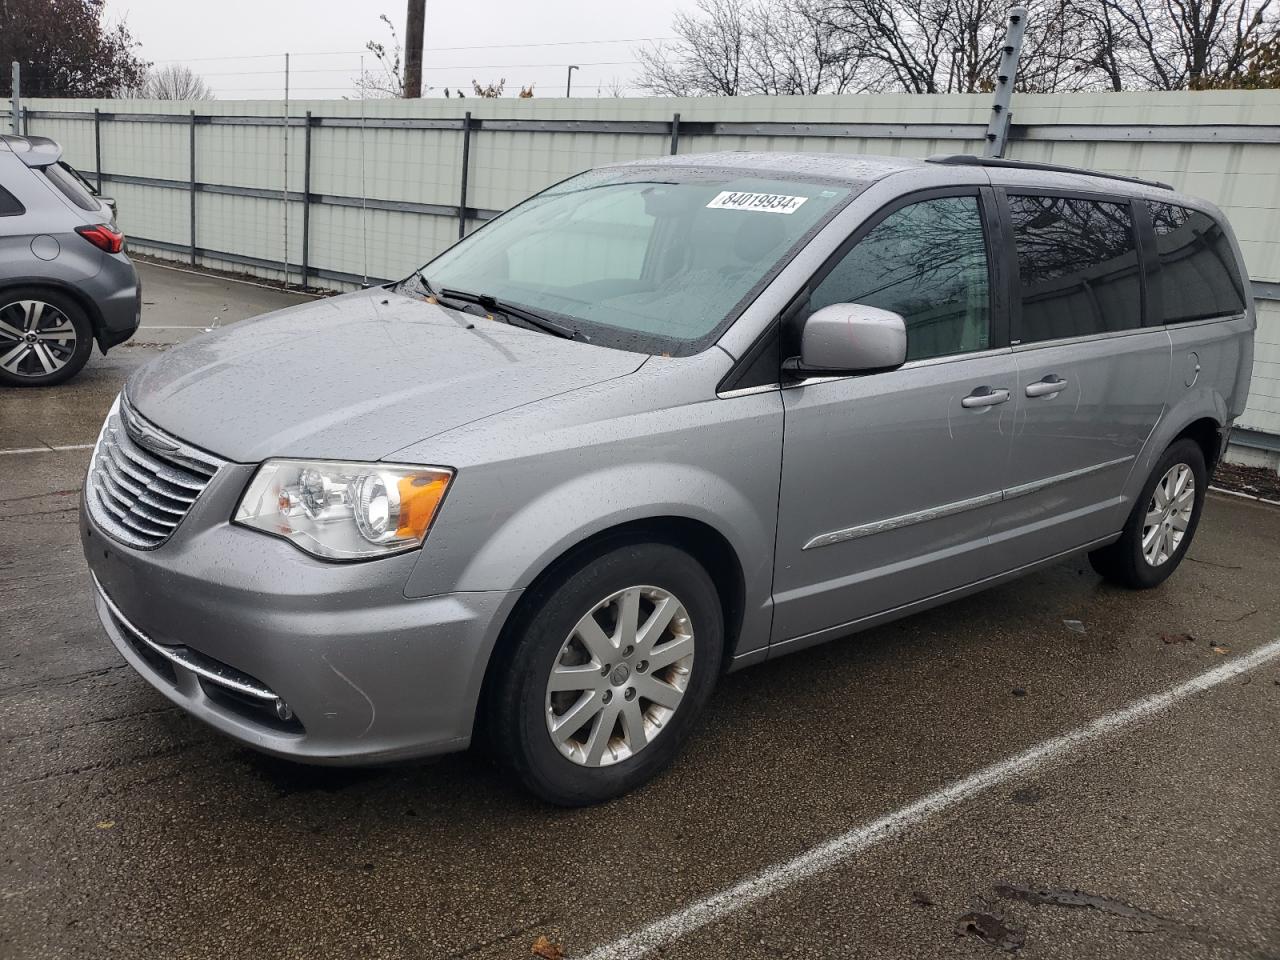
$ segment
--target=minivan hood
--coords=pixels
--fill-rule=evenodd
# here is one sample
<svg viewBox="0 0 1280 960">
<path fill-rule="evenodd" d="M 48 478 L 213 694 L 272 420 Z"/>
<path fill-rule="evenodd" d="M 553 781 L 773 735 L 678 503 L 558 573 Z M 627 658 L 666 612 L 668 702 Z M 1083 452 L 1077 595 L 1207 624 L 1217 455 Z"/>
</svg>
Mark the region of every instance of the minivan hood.
<svg viewBox="0 0 1280 960">
<path fill-rule="evenodd" d="M 276 456 L 375 461 L 420 440 L 531 402 L 633 372 L 648 358 L 642 355 L 582 343 L 460 312 L 380 287 L 288 308 L 198 337 L 172 349 L 136 372 L 125 385 L 130 402 L 141 415 L 177 437 L 232 461 L 255 462 Z"/>
</svg>

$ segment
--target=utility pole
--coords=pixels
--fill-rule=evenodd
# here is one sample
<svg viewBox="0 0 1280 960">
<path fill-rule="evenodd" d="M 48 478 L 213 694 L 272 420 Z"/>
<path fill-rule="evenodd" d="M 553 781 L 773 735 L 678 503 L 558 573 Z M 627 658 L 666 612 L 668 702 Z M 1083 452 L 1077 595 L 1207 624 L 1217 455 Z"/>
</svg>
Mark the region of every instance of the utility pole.
<svg viewBox="0 0 1280 960">
<path fill-rule="evenodd" d="M 566 91 L 565 98 L 569 98 L 571 94 L 571 87 L 573 71 L 580 69 L 578 65 L 570 65 L 567 72 Z"/>
<path fill-rule="evenodd" d="M 425 26 L 425 0 L 407 0 L 403 97 L 407 99 L 415 99 L 422 97 L 422 64 Z"/>
</svg>

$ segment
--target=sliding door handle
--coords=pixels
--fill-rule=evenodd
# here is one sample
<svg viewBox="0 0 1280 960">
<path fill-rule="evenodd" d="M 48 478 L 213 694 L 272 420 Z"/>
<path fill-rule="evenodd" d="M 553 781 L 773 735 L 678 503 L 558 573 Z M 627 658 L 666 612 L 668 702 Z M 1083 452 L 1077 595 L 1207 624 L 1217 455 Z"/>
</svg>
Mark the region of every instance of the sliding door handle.
<svg viewBox="0 0 1280 960">
<path fill-rule="evenodd" d="M 1025 390 L 1026 396 L 1030 398 L 1055 396 L 1068 386 L 1068 382 L 1054 375 L 1049 375 L 1041 380 L 1028 385 Z"/>
<path fill-rule="evenodd" d="M 1010 393 L 1008 389 L 983 386 L 977 388 L 969 395 L 963 398 L 961 402 L 962 406 L 969 409 L 987 407 L 1007 402 L 1010 398 Z"/>
</svg>

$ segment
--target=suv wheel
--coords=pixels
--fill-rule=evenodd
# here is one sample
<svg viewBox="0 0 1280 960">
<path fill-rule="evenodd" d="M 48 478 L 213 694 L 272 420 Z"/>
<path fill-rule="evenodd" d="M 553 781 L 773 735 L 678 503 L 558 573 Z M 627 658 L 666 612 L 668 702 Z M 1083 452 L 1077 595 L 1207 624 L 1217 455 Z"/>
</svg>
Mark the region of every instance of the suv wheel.
<svg viewBox="0 0 1280 960">
<path fill-rule="evenodd" d="M 35 288 L 16 288 L 0 292 L 0 384 L 12 386 L 46 386 L 63 382 L 79 371 L 86 364 L 92 349 L 92 329 L 86 313 L 73 299 L 60 292 Z"/>
<path fill-rule="evenodd" d="M 1164 581 L 1177 567 L 1189 548 L 1200 518 L 1208 480 L 1203 453 L 1199 445 L 1191 439 L 1182 439 L 1171 445 L 1154 469 L 1134 506 L 1120 539 L 1116 543 L 1089 553 L 1090 563 L 1105 579 L 1135 589 L 1151 588 Z"/>
<path fill-rule="evenodd" d="M 535 795 L 563 807 L 591 804 L 625 793 L 654 776 L 672 761 L 708 699 L 719 673 L 724 638 L 721 605 L 711 577 L 691 556 L 669 544 L 647 543 L 622 546 L 586 557 L 540 590 L 492 698 L 490 736 L 498 757 Z"/>
</svg>

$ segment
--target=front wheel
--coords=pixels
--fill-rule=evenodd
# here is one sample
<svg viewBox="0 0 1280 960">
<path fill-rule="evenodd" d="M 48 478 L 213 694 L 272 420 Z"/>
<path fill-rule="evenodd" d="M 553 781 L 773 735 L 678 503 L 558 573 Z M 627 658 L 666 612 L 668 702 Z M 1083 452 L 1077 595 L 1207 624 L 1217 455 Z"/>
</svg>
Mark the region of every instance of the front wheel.
<svg viewBox="0 0 1280 960">
<path fill-rule="evenodd" d="M 1208 479 L 1203 452 L 1195 440 L 1183 439 L 1171 445 L 1156 465 L 1136 502 L 1119 541 L 1088 554 L 1094 570 L 1109 581 L 1135 589 L 1146 589 L 1159 585 L 1176 569 L 1188 550 L 1201 515 Z"/>
<path fill-rule="evenodd" d="M 492 699 L 491 736 L 499 758 L 535 795 L 561 806 L 579 806 L 599 802 L 626 792 L 650 779 L 672 761 L 709 697 L 720 670 L 723 642 L 723 616 L 713 580 L 692 556 L 669 544 L 644 543 L 621 546 L 587 556 L 537 591 Z"/>
</svg>

